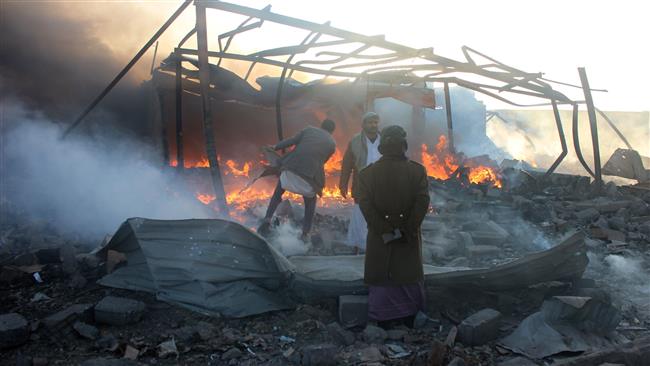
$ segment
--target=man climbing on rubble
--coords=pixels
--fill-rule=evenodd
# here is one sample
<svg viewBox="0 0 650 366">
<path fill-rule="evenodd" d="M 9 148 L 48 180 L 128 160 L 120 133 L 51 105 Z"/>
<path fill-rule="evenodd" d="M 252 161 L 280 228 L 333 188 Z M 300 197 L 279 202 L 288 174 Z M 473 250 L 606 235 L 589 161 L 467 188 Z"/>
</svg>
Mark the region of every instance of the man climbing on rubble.
<svg viewBox="0 0 650 366">
<path fill-rule="evenodd" d="M 389 126 L 382 130 L 378 149 L 383 156 L 376 162 L 359 172 L 358 197 L 359 206 L 368 225 L 364 274 L 364 281 L 369 287 L 369 319 L 376 321 L 385 329 L 395 323 L 402 323 L 412 327 L 415 314 L 424 308 L 423 267 L 421 251 L 421 224 L 428 210 L 430 200 L 428 192 L 428 182 L 425 167 L 408 159 L 405 154 L 407 150 L 406 132 L 400 126 Z"/>
<path fill-rule="evenodd" d="M 332 120 L 326 119 L 322 123 L 320 128 L 309 126 L 302 130 L 294 136 L 279 142 L 279 143 L 269 148 L 276 151 L 295 146 L 293 150 L 279 159 L 280 177 L 270 201 L 265 217 L 257 232 L 261 235 L 265 236 L 269 234 L 271 220 L 275 211 L 282 200 L 282 196 L 286 190 L 303 196 L 305 211 L 302 228 L 302 240 L 307 242 L 315 212 L 317 196 L 321 194 L 325 184 L 325 178 L 324 165 L 335 152 L 336 145 L 332 135 L 336 125 Z"/>
<path fill-rule="evenodd" d="M 358 197 L 357 176 L 362 169 L 378 160 L 381 156 L 378 149 L 379 143 L 378 127 L 380 120 L 379 116 L 373 112 L 367 112 L 362 119 L 362 131 L 353 137 L 348 145 L 342 161 L 341 172 L 339 184 L 339 190 L 342 197 L 347 198 L 348 192 L 348 183 L 352 175 L 352 197 L 355 201 L 352 211 L 347 236 L 347 243 L 355 248 L 356 255 L 365 248 L 367 233 L 367 224 L 363 217 L 357 201 Z"/>
</svg>

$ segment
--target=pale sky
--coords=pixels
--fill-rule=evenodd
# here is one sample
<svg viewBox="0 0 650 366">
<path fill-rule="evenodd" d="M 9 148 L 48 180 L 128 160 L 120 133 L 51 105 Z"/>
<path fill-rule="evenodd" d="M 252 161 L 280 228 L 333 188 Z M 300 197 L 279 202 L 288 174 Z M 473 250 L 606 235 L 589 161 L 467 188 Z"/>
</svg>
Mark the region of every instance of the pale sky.
<svg viewBox="0 0 650 366">
<path fill-rule="evenodd" d="M 528 0 L 491 0 L 416 1 L 412 0 L 388 1 L 330 0 L 325 1 L 287 0 L 278 1 L 230 0 L 234 3 L 259 8 L 271 3 L 273 12 L 320 23 L 330 20 L 333 26 L 368 35 L 384 34 L 387 40 L 417 48 L 432 47 L 437 55 L 462 60 L 461 47 L 466 45 L 511 66 L 530 72 L 544 72 L 547 78 L 579 85 L 577 67 L 585 67 L 592 88 L 608 89 L 609 93 L 594 93 L 596 107 L 605 110 L 638 111 L 650 110 L 648 87 L 650 83 L 650 49 L 647 7 L 643 1 L 633 0 L 606 1 L 598 0 Z M 93 30 L 101 40 L 122 54 L 126 63 L 179 5 L 180 1 L 105 1 L 89 3 L 62 2 L 70 16 L 96 20 Z M 234 42 L 238 48 L 249 50 L 285 45 L 303 37 L 306 32 L 277 30 L 264 25 L 262 34 L 257 29 L 257 38 L 240 36 Z M 191 6 L 161 40 L 158 59 L 169 54 L 173 46 L 191 29 L 194 22 L 194 7 Z M 231 29 L 246 18 L 217 11 L 209 11 L 209 19 L 212 41 L 217 34 Z M 138 65 L 138 70 L 148 70 L 151 60 L 151 50 Z M 490 109 L 508 107 L 487 97 L 482 99 Z M 575 99 L 584 99 L 581 90 L 577 89 L 569 96 Z M 138 14 L 132 18 L 125 14 Z"/>
</svg>

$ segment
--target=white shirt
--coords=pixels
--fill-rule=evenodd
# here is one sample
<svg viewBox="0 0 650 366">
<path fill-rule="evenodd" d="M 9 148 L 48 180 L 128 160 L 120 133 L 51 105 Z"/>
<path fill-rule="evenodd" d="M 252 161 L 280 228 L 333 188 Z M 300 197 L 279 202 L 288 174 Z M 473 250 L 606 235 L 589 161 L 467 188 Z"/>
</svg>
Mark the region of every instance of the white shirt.
<svg viewBox="0 0 650 366">
<path fill-rule="evenodd" d="M 378 150 L 379 142 L 380 139 L 378 135 L 373 143 L 371 142 L 369 138 L 364 134 L 364 138 L 366 142 L 367 148 L 367 155 L 366 166 L 367 166 L 377 161 L 381 156 L 381 155 Z"/>
</svg>

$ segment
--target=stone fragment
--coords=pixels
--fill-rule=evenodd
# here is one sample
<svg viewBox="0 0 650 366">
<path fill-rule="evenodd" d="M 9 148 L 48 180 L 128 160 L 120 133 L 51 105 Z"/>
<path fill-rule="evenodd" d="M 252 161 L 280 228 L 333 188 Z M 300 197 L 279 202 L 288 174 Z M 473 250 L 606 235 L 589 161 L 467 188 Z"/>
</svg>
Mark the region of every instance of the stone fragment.
<svg viewBox="0 0 650 366">
<path fill-rule="evenodd" d="M 233 360 L 234 359 L 238 359 L 243 356 L 243 352 L 237 348 L 236 347 L 232 347 L 222 354 L 221 359 L 225 361 Z"/>
<path fill-rule="evenodd" d="M 363 338 L 367 343 L 372 344 L 380 344 L 384 342 L 388 337 L 387 332 L 383 329 L 377 326 L 371 325 L 367 325 L 362 334 Z"/>
<path fill-rule="evenodd" d="M 80 321 L 76 321 L 73 325 L 74 330 L 82 337 L 91 340 L 95 340 L 99 338 L 99 330 L 93 326 Z"/>
<path fill-rule="evenodd" d="M 301 364 L 305 366 L 332 366 L 337 364 L 337 358 L 335 357 L 338 352 L 337 347 L 332 344 L 319 344 L 315 345 L 310 345 L 306 346 L 301 349 L 302 360 Z"/>
<path fill-rule="evenodd" d="M 377 347 L 371 346 L 359 350 L 354 353 L 351 361 L 357 364 L 367 364 L 373 362 L 379 362 L 385 359 Z"/>
<path fill-rule="evenodd" d="M 339 296 L 338 309 L 338 313 L 339 323 L 345 328 L 350 328 L 356 326 L 364 326 L 368 320 L 368 296 L 350 295 L 345 295 L 343 296 Z"/>
<path fill-rule="evenodd" d="M 30 333 L 29 323 L 24 317 L 17 313 L 0 314 L 0 349 L 6 349 L 24 344 L 29 339 Z"/>
<path fill-rule="evenodd" d="M 125 359 L 115 359 L 99 358 L 90 359 L 85 361 L 80 364 L 80 366 L 136 366 L 139 364 L 133 360 Z"/>
<path fill-rule="evenodd" d="M 73 325 L 76 321 L 91 322 L 93 321 L 93 304 L 74 304 L 61 311 L 47 317 L 43 321 L 44 326 L 52 333 L 64 331 L 69 326 Z"/>
<path fill-rule="evenodd" d="M 530 360 L 524 357 L 514 357 L 516 358 L 511 358 L 504 361 L 498 363 L 497 366 L 537 366 L 537 364 Z"/>
<path fill-rule="evenodd" d="M 597 209 L 593 208 L 588 208 L 583 210 L 576 212 L 575 216 L 576 214 L 577 219 L 584 223 L 588 223 L 596 220 L 600 215 L 599 211 Z"/>
<path fill-rule="evenodd" d="M 389 340 L 400 341 L 404 339 L 404 338 L 408 333 L 408 331 L 404 329 L 400 329 L 396 328 L 398 329 L 391 329 L 387 331 L 387 336 Z"/>
<path fill-rule="evenodd" d="M 158 357 L 162 358 L 166 358 L 173 355 L 173 356 L 178 357 L 179 353 L 175 342 L 173 338 L 170 340 L 166 341 L 159 344 L 157 348 L 158 348 Z"/>
<path fill-rule="evenodd" d="M 501 313 L 493 309 L 488 308 L 480 311 L 463 320 L 458 327 L 458 338 L 464 345 L 475 346 L 482 345 L 493 339 L 495 339 L 498 335 L 501 317 Z"/>
<path fill-rule="evenodd" d="M 466 365 L 465 361 L 461 358 L 460 357 L 456 357 L 446 366 L 464 366 Z"/>
<path fill-rule="evenodd" d="M 145 304 L 140 301 L 131 299 L 111 296 L 105 296 L 95 307 L 95 320 L 99 323 L 114 325 L 127 325 L 139 321 L 144 313 L 145 308 Z"/>
<path fill-rule="evenodd" d="M 355 340 L 355 336 L 352 332 L 345 329 L 337 322 L 333 322 L 327 325 L 327 329 L 328 333 L 333 340 L 338 344 L 344 345 L 348 346 L 353 344 Z"/>
</svg>

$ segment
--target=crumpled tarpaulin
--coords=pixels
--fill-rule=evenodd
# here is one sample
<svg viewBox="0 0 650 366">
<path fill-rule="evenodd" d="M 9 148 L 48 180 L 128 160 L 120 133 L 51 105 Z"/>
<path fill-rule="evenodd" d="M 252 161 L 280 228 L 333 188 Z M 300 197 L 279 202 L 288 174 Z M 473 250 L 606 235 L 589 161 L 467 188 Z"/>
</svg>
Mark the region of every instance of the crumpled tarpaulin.
<svg viewBox="0 0 650 366">
<path fill-rule="evenodd" d="M 98 251 L 106 255 L 110 251 L 120 252 L 126 257 L 126 261 L 100 280 L 100 284 L 112 287 L 156 293 L 157 298 L 209 314 L 219 314 L 229 317 L 240 317 L 295 307 L 295 301 L 314 300 L 352 294 L 367 294 L 367 288 L 363 282 L 364 256 L 295 256 L 286 258 L 261 237 L 238 223 L 217 219 L 155 220 L 132 218 L 124 222 L 109 242 Z M 515 261 L 488 269 L 470 269 L 424 265 L 425 285 L 440 288 L 470 288 L 474 286 L 488 290 L 523 288 L 536 283 L 578 277 L 582 275 L 587 263 L 583 236 L 575 233 L 556 246 L 546 251 L 532 254 Z"/>
<path fill-rule="evenodd" d="M 124 253 L 127 263 L 101 279 L 99 283 L 107 286 L 155 293 L 158 299 L 176 303 L 201 312 L 232 317 L 241 317 L 276 310 L 292 308 L 294 304 L 283 293 L 291 271 L 291 264 L 263 239 L 239 224 L 224 220 L 193 219 L 189 220 L 152 220 L 140 218 L 132 218 L 124 222 L 102 251 L 111 250 Z"/>
</svg>

